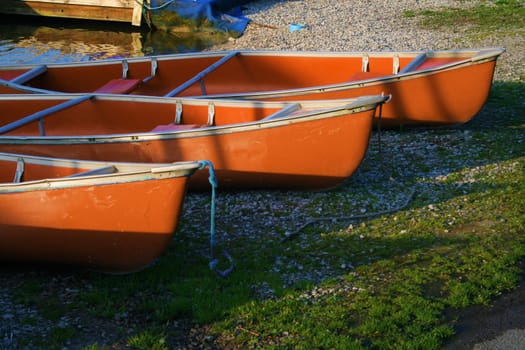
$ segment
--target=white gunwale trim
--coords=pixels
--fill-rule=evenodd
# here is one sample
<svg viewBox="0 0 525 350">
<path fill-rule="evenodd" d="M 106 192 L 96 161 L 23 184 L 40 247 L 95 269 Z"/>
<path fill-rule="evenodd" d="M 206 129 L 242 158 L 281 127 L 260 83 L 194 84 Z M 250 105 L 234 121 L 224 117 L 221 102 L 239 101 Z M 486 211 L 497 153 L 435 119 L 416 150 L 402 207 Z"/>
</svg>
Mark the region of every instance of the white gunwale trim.
<svg viewBox="0 0 525 350">
<path fill-rule="evenodd" d="M 319 115 L 323 114 L 323 119 L 339 117 L 374 109 L 381 103 L 388 101 L 389 96 L 378 96 L 369 96 L 353 100 L 353 102 L 336 107 L 325 109 L 310 110 L 306 112 L 296 114 L 276 120 L 263 120 L 246 123 L 242 123 L 219 126 L 205 127 L 197 129 L 182 130 L 159 133 L 155 133 L 147 132 L 141 133 L 97 135 L 87 135 L 77 136 L 73 135 L 65 136 L 0 136 L 0 144 L 22 144 L 26 143 L 41 144 L 89 144 L 112 143 L 137 142 L 183 138 L 209 136 L 257 130 L 264 128 L 270 128 L 297 123 L 309 122 L 313 120 L 319 119 Z"/>
</svg>

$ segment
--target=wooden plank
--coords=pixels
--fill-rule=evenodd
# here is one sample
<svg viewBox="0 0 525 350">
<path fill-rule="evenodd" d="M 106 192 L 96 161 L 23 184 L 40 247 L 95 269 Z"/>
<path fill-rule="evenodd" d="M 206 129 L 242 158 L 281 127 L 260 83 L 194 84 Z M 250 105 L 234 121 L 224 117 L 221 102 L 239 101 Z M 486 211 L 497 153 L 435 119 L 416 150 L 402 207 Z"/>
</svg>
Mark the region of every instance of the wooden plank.
<svg viewBox="0 0 525 350">
<path fill-rule="evenodd" d="M 9 14 L 41 16 L 93 20 L 123 22 L 131 22 L 133 17 L 134 5 L 134 1 L 125 0 L 121 1 L 116 0 L 108 1 L 82 0 L 61 1 L 57 0 L 29 0 L 25 1 L 19 0 L 2 0 L 0 6 L 0 13 Z"/>
<path fill-rule="evenodd" d="M 142 11 L 143 4 L 143 0 L 137 0 L 134 2 L 134 6 L 133 13 L 131 23 L 135 26 L 139 26 L 141 25 Z"/>
<path fill-rule="evenodd" d="M 63 5 L 82 5 L 104 7 L 112 7 L 133 8 L 135 1 L 133 0 L 18 0 L 18 2 L 27 3 L 53 3 Z"/>
</svg>

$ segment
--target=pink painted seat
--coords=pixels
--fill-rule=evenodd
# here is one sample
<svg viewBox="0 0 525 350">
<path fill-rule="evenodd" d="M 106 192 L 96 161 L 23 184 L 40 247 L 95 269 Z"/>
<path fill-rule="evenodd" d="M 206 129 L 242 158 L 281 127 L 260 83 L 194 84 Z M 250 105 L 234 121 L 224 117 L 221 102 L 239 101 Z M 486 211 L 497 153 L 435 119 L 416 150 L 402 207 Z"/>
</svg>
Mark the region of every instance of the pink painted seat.
<svg viewBox="0 0 525 350">
<path fill-rule="evenodd" d="M 127 94 L 138 87 L 143 80 L 137 79 L 113 79 L 98 89 L 93 92 L 99 93 L 110 94 Z"/>
</svg>

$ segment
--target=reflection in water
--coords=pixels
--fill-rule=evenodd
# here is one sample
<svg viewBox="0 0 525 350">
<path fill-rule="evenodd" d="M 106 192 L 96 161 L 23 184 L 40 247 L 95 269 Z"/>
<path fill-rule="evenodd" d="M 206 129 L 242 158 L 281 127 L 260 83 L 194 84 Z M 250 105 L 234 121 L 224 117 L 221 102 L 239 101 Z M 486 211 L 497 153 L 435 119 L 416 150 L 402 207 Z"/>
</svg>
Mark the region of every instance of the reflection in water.
<svg viewBox="0 0 525 350">
<path fill-rule="evenodd" d="M 203 35 L 198 35 L 190 33 L 173 33 L 162 31 L 151 31 L 147 28 L 136 28 L 122 23 L 93 22 L 57 19 L 29 19 L 10 16 L 6 18 L 2 16 L 0 20 L 0 64 L 42 63 L 51 62 L 66 62 L 96 60 L 111 58 L 143 56 L 147 55 L 176 53 L 202 50 L 225 39 L 221 36 L 210 33 Z"/>
</svg>

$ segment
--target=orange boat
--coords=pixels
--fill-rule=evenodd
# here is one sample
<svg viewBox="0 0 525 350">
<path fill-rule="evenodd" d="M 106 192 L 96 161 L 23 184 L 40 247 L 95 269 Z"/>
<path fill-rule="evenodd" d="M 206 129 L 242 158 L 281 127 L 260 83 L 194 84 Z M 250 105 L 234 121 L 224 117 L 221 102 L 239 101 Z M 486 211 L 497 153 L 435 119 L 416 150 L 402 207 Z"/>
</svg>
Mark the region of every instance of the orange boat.
<svg viewBox="0 0 525 350">
<path fill-rule="evenodd" d="M 164 253 L 176 229 L 187 186 L 187 178 L 202 166 L 200 162 L 186 162 L 167 164 L 110 163 L 38 157 L 15 154 L 0 153 L 0 261 L 52 262 L 81 265 L 92 269 L 114 273 L 126 273 L 143 269 Z"/>
<path fill-rule="evenodd" d="M 114 161 L 169 162 L 208 159 L 213 163 L 220 188 L 245 188 L 320 189 L 334 187 L 350 176 L 358 167 L 366 153 L 376 107 L 389 99 L 384 96 L 371 96 L 354 99 L 304 102 L 298 103 L 186 99 L 117 95 L 81 95 L 69 96 L 63 95 L 20 95 L 0 96 L 0 108 L 2 112 L 0 131 L 0 151 L 66 158 Z M 207 178 L 202 170 L 188 180 L 195 190 L 208 185 Z"/>
<path fill-rule="evenodd" d="M 163 96 L 201 96 L 217 98 L 231 98 L 285 100 L 335 99 L 356 97 L 364 95 L 392 95 L 392 101 L 384 108 L 382 116 L 385 125 L 418 124 L 448 124 L 465 123 L 475 116 L 487 99 L 491 86 L 497 58 L 505 51 L 501 48 L 485 48 L 480 49 L 433 51 L 396 52 L 342 52 L 236 51 L 207 52 L 76 63 L 23 66 L 0 66 L 0 93 L 11 93 L 16 90 L 35 93 L 60 92 L 92 92 Z"/>
</svg>

